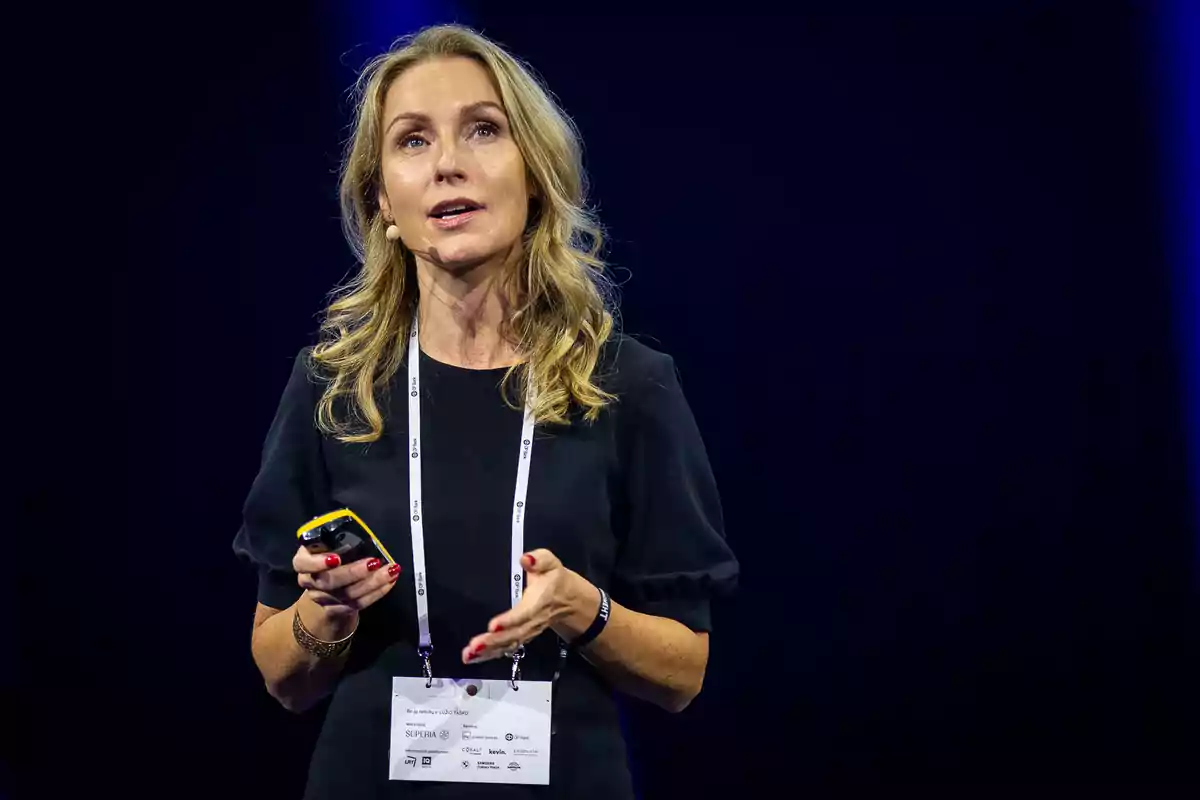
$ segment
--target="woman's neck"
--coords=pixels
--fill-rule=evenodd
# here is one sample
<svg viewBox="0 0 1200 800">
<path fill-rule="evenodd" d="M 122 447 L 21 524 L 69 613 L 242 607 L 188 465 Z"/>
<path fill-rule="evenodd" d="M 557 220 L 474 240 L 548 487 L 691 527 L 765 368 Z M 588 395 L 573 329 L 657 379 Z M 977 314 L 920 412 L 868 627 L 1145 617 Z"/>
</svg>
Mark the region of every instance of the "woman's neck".
<svg viewBox="0 0 1200 800">
<path fill-rule="evenodd" d="M 517 348 L 500 334 L 508 313 L 507 305 L 497 286 L 500 267 L 489 268 L 485 265 L 459 273 L 425 263 L 418 258 L 417 275 L 420 289 L 419 316 L 420 347 L 430 357 L 437 361 L 470 369 L 488 369 L 506 366 L 519 362 Z"/>
</svg>

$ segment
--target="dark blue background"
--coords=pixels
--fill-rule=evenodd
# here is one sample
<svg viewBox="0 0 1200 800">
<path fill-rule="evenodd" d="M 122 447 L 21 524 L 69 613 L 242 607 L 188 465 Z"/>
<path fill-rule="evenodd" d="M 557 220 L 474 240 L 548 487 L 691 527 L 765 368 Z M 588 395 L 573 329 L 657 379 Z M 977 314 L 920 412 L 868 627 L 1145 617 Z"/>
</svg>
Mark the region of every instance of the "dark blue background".
<svg viewBox="0 0 1200 800">
<path fill-rule="evenodd" d="M 754 6 L 665 18 L 551 3 L 427 5 L 412 17 L 470 22 L 532 62 L 582 128 L 597 201 L 624 289 L 624 329 L 675 355 L 723 492 L 729 539 L 743 564 L 743 591 L 719 610 L 706 692 L 679 718 L 631 706 L 629 736 L 645 797 L 694 796 L 780 781 L 780 788 L 1185 782 L 1195 751 L 1195 542 L 1188 495 L 1179 342 L 1173 333 L 1151 4 L 975 1 L 967 4 L 813 3 L 784 13 Z M 266 697 L 248 654 L 254 583 L 228 550 L 266 429 L 296 350 L 313 340 L 324 294 L 354 267 L 336 221 L 335 176 L 354 70 L 399 30 L 369 30 L 340 4 L 259 3 L 198 6 L 189 16 L 110 18 L 74 77 L 86 89 L 71 105 L 91 127 L 64 131 L 71 166 L 94 177 L 91 210 L 104 225 L 72 294 L 89 319 L 62 361 L 85 389 L 48 400 L 72 453 L 40 441 L 28 458 L 28 509 L 52 510 L 60 535 L 80 537 L 80 593 L 47 595 L 28 643 L 32 667 L 18 699 L 29 716 L 28 741 L 60 747 L 86 733 L 76 779 L 115 768 L 131 794 L 297 796 L 317 719 L 290 717 Z M 65 657 L 37 657 L 43 645 L 64 646 Z"/>
</svg>

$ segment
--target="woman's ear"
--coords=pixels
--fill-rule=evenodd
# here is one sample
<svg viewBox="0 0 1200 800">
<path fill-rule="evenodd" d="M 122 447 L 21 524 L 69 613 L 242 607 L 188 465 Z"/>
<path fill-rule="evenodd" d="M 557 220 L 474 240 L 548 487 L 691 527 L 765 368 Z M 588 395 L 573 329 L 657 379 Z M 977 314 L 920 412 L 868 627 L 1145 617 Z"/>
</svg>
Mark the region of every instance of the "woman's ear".
<svg viewBox="0 0 1200 800">
<path fill-rule="evenodd" d="M 389 224 L 395 221 L 394 220 L 390 204 L 386 195 L 381 189 L 377 195 L 377 203 L 384 218 Z"/>
</svg>

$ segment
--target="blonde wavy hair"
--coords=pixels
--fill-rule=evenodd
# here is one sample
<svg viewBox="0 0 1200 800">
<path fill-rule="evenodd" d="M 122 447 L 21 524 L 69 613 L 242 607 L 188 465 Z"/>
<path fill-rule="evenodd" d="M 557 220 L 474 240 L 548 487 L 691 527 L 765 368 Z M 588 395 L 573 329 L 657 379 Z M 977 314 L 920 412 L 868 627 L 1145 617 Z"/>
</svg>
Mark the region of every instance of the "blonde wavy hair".
<svg viewBox="0 0 1200 800">
<path fill-rule="evenodd" d="M 489 73 L 508 116 L 513 138 L 521 153 L 535 197 L 523 239 L 523 258 L 500 278 L 500 287 L 512 311 L 500 333 L 518 346 L 528 361 L 508 368 L 501 389 L 509 405 L 519 408 L 531 384 L 536 389 L 530 405 L 538 423 L 565 423 L 573 407 L 592 421 L 613 397 L 592 380 L 603 345 L 613 332 L 612 293 L 599 253 L 602 243 L 601 227 L 585 206 L 586 184 L 577 129 L 526 65 L 486 38 L 463 26 L 442 24 L 396 40 L 390 50 L 367 63 L 353 89 L 357 110 L 341 168 L 340 195 L 343 231 L 362 266 L 355 277 L 332 293 L 312 355 L 314 370 L 321 372 L 326 385 L 316 411 L 319 430 L 344 442 L 377 442 L 385 426 L 378 402 L 404 359 L 418 298 L 414 254 L 400 242 L 387 241 L 379 202 L 384 99 L 392 82 L 409 67 L 429 59 L 459 56 L 472 58 Z"/>
</svg>

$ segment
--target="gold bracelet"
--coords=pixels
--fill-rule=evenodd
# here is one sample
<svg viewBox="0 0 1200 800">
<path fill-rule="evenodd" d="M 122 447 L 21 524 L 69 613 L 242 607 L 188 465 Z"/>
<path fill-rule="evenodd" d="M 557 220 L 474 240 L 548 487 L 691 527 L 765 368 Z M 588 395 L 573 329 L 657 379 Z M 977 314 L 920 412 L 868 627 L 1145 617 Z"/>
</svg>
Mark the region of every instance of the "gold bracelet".
<svg viewBox="0 0 1200 800">
<path fill-rule="evenodd" d="M 356 631 L 353 631 L 343 639 L 331 642 L 322 640 L 316 637 L 306 628 L 301 620 L 298 608 L 294 612 L 292 629 L 295 640 L 306 651 L 322 659 L 335 657 L 343 653 L 348 647 Z"/>
</svg>

